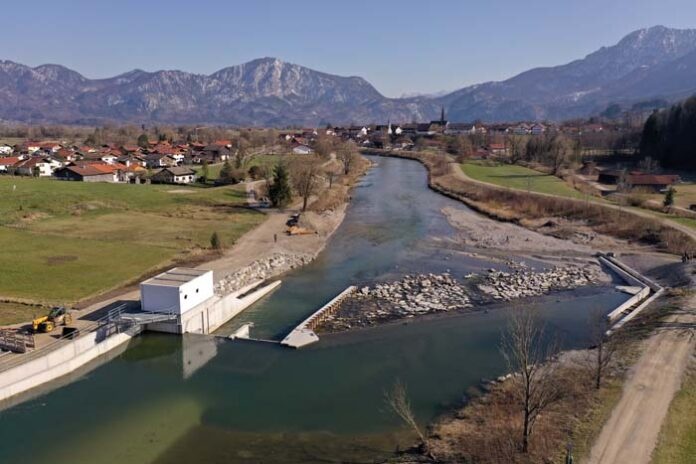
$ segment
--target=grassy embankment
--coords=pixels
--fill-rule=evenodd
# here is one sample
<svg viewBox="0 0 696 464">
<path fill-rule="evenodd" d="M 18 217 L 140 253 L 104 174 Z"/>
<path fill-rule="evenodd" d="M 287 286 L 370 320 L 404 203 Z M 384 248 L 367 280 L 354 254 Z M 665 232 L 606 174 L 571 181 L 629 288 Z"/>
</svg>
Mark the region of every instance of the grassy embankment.
<svg viewBox="0 0 696 464">
<path fill-rule="evenodd" d="M 497 220 L 510 221 L 532 228 L 538 227 L 539 220 L 545 223 L 548 219 L 561 218 L 565 221 L 572 221 L 569 226 L 572 232 L 572 224 L 582 225 L 596 232 L 617 238 L 656 246 L 665 251 L 677 254 L 696 250 L 696 244 L 691 236 L 664 223 L 655 218 L 644 217 L 633 213 L 628 209 L 611 208 L 601 202 L 583 200 L 576 198 L 558 196 L 538 195 L 533 192 L 514 190 L 491 184 L 487 185 L 468 181 L 457 175 L 454 169 L 459 169 L 448 156 L 440 153 L 398 152 L 390 155 L 421 161 L 428 169 L 430 186 L 441 193 L 461 201 L 472 208 Z"/>
<path fill-rule="evenodd" d="M 206 252 L 212 232 L 217 231 L 225 244 L 230 245 L 242 234 L 261 222 L 263 215 L 240 207 L 246 195 L 238 186 L 210 189 L 196 189 L 177 186 L 76 183 L 11 177 L 0 177 L 0 260 L 0 299 L 4 301 L 24 301 L 50 304 L 74 302 L 126 284 L 149 272 L 177 261 L 192 260 Z M 17 305 L 0 307 L 4 323 L 25 320 Z M 34 314 L 35 308 L 27 307 L 27 313 Z"/>
<path fill-rule="evenodd" d="M 565 181 L 555 176 L 521 166 L 490 162 L 469 161 L 461 165 L 462 171 L 472 179 L 503 187 L 570 198 L 582 199 L 593 202 L 601 203 L 607 200 L 616 204 L 621 204 L 609 197 L 605 200 L 589 196 L 575 189 Z M 649 214 L 660 219 L 666 219 L 696 229 L 696 219 L 663 212 L 656 205 L 661 205 L 664 198 L 664 194 L 644 193 L 637 192 L 629 195 L 628 200 L 621 198 L 623 205 L 626 201 L 630 204 L 623 206 L 627 209 Z M 677 193 L 674 205 L 687 208 L 692 204 L 696 204 L 696 184 L 680 184 L 677 188 Z M 646 202 L 650 200 L 654 203 L 650 208 Z"/>
<path fill-rule="evenodd" d="M 461 167 L 465 174 L 473 179 L 504 187 L 571 198 L 584 198 L 583 194 L 574 189 L 558 177 L 521 166 L 498 163 L 470 161 L 462 164 Z"/>
<path fill-rule="evenodd" d="M 653 456 L 653 464 L 685 464 L 693 461 L 696 456 L 696 365 L 692 362 L 692 368 L 688 371 L 681 389 L 673 400 L 667 417 L 662 427 L 658 445 Z"/>
</svg>

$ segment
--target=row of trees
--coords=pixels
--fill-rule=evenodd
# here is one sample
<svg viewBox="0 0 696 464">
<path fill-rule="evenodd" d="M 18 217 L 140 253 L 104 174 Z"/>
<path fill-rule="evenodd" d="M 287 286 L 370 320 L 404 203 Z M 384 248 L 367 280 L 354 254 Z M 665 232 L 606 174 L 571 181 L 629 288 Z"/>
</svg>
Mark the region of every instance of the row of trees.
<svg viewBox="0 0 696 464">
<path fill-rule="evenodd" d="M 578 141 L 567 137 L 561 134 L 546 134 L 541 136 L 531 136 L 513 135 L 508 137 L 508 148 L 511 162 L 516 163 L 521 161 L 534 162 L 550 167 L 555 175 L 570 163 L 579 160 L 581 153 L 581 146 Z"/>
<path fill-rule="evenodd" d="M 322 182 L 328 181 L 330 189 L 333 185 L 334 179 L 340 175 L 348 175 L 352 173 L 359 158 L 357 147 L 352 142 L 334 142 L 331 151 L 318 151 L 316 155 L 294 157 L 290 162 L 278 164 L 274 169 L 272 179 L 269 186 L 269 199 L 274 207 L 286 207 L 291 201 L 294 192 L 303 199 L 302 211 L 306 211 L 310 197 L 317 192 Z"/>
<path fill-rule="evenodd" d="M 696 146 L 696 97 L 692 97 L 671 107 L 670 109 L 656 112 L 649 117 L 644 127 L 641 142 L 640 149 L 642 157 L 650 157 L 659 161 L 662 166 L 667 168 L 690 169 L 696 169 L 696 157 L 693 150 Z"/>
</svg>

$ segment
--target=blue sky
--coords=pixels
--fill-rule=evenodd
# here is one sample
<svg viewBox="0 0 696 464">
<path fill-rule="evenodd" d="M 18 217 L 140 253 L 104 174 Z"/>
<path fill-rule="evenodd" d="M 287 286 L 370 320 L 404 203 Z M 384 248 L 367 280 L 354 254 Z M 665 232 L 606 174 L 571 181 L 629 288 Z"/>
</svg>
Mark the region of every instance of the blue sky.
<svg viewBox="0 0 696 464">
<path fill-rule="evenodd" d="M 493 0 L 427 1 L 355 0 L 348 2 L 259 0 L 235 1 L 209 0 L 106 0 L 7 0 L 2 5 L 3 22 L 0 57 L 34 66 L 45 63 L 61 63 L 89 77 L 108 77 L 136 68 L 147 70 L 176 69 L 207 74 L 227 66 L 268 55 L 330 73 L 365 77 L 383 94 L 396 97 L 406 92 L 431 92 L 456 89 L 466 85 L 505 78 L 532 67 L 559 64 L 581 57 L 604 45 L 611 45 L 635 29 L 659 24 L 680 28 L 696 27 L 696 2 L 692 0 Z"/>
</svg>

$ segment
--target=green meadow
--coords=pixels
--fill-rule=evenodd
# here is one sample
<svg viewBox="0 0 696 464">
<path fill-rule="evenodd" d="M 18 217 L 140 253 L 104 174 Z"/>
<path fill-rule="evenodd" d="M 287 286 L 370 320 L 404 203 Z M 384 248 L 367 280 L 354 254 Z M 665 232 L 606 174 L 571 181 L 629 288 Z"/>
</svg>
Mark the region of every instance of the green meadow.
<svg viewBox="0 0 696 464">
<path fill-rule="evenodd" d="M 217 231 L 225 245 L 232 245 L 241 235 L 263 221 L 263 214 L 243 208 L 245 194 L 242 188 L 234 186 L 207 189 L 164 185 L 138 185 L 72 182 L 4 176 L 0 180 L 0 300 L 26 300 L 43 303 L 72 303 L 133 281 L 144 274 L 207 248 L 213 231 Z"/>
</svg>

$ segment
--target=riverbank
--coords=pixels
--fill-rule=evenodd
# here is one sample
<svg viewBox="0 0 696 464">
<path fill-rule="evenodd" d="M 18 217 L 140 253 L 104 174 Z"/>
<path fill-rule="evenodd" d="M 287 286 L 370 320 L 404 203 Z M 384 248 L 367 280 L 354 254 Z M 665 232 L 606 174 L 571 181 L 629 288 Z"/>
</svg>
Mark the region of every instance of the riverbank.
<svg viewBox="0 0 696 464">
<path fill-rule="evenodd" d="M 216 291 L 221 293 L 237 290 L 254 281 L 270 279 L 312 262 L 324 249 L 329 240 L 344 221 L 350 200 L 350 192 L 372 165 L 368 160 L 360 157 L 360 162 L 355 164 L 353 171 L 339 182 L 335 181 L 331 187 L 327 186 L 312 199 L 308 211 L 301 213 L 300 226 L 315 233 L 296 235 L 287 234 L 286 222 L 292 214 L 300 214 L 299 203 L 293 208 L 268 213 L 268 219 L 238 240 L 232 248 L 226 251 L 223 257 L 207 263 L 201 267 L 215 271 Z"/>
<path fill-rule="evenodd" d="M 472 209 L 498 221 L 514 223 L 545 234 L 562 238 L 581 244 L 587 241 L 587 236 L 599 235 L 608 236 L 631 246 L 639 245 L 651 247 L 677 255 L 696 250 L 696 234 L 673 222 L 660 220 L 650 216 L 616 206 L 569 198 L 564 198 L 542 193 L 528 192 L 505 188 L 470 179 L 447 153 L 417 152 L 395 152 L 373 151 L 372 154 L 415 160 L 421 162 L 427 169 L 430 188 L 464 203 Z"/>
</svg>

